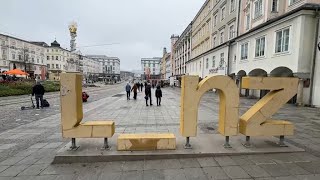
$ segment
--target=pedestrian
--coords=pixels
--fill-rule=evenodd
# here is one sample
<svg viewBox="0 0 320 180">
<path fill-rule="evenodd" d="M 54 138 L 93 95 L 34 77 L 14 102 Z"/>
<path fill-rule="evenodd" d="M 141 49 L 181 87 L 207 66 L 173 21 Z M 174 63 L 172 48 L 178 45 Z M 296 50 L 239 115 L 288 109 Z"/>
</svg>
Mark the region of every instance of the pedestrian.
<svg viewBox="0 0 320 180">
<path fill-rule="evenodd" d="M 132 91 L 134 92 L 134 100 L 138 99 L 137 98 L 137 91 L 138 87 L 137 84 L 134 84 L 134 85 L 131 90 Z"/>
<path fill-rule="evenodd" d="M 37 81 L 35 86 L 33 87 L 32 92 L 32 96 L 35 96 L 36 102 L 36 108 L 39 109 L 39 104 L 41 103 L 41 108 L 45 107 L 44 106 L 43 101 L 43 96 L 45 92 L 45 90 L 43 86 L 41 85 L 40 81 Z M 40 103 L 39 102 L 40 100 Z"/>
<path fill-rule="evenodd" d="M 161 106 L 162 91 L 160 87 L 160 85 L 158 85 L 156 91 L 155 90 L 155 94 L 157 101 L 157 106 Z"/>
<path fill-rule="evenodd" d="M 141 93 L 143 90 L 143 85 L 142 81 L 140 85 L 141 89 Z"/>
<path fill-rule="evenodd" d="M 136 83 L 137 88 L 140 93 L 140 83 L 138 83 L 140 82 Z"/>
<path fill-rule="evenodd" d="M 127 93 L 127 100 L 130 100 L 130 95 L 131 87 L 129 83 L 128 82 L 125 88 L 125 89 Z"/>
<path fill-rule="evenodd" d="M 152 102 L 151 89 L 151 85 L 152 84 L 148 83 L 147 84 L 145 87 L 145 94 L 146 106 L 149 106 L 148 103 L 148 99 L 150 99 L 150 106 L 152 106 L 153 105 Z"/>
</svg>

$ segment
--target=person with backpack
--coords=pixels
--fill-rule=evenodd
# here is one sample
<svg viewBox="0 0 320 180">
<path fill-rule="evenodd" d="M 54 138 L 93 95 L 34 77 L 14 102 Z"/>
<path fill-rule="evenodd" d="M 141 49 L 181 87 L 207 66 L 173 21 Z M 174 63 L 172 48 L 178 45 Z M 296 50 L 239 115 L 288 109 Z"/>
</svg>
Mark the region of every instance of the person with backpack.
<svg viewBox="0 0 320 180">
<path fill-rule="evenodd" d="M 33 87 L 32 92 L 32 96 L 35 96 L 36 102 L 36 108 L 39 109 L 39 106 L 41 102 L 41 108 L 43 108 L 44 107 L 43 98 L 45 91 L 44 87 L 41 85 L 40 81 L 37 81 L 35 86 Z"/>
<path fill-rule="evenodd" d="M 157 106 L 161 106 L 162 91 L 160 87 L 160 85 L 158 85 L 156 91 L 155 90 L 155 94 L 157 101 Z"/>
<path fill-rule="evenodd" d="M 131 87 L 129 83 L 128 82 L 125 88 L 127 95 L 127 100 L 130 100 L 130 95 Z"/>
<path fill-rule="evenodd" d="M 152 84 L 148 83 L 147 84 L 145 87 L 145 94 L 146 106 L 149 106 L 148 103 L 148 99 L 150 99 L 150 106 L 152 106 L 153 105 L 152 102 L 151 89 L 151 85 Z"/>
</svg>

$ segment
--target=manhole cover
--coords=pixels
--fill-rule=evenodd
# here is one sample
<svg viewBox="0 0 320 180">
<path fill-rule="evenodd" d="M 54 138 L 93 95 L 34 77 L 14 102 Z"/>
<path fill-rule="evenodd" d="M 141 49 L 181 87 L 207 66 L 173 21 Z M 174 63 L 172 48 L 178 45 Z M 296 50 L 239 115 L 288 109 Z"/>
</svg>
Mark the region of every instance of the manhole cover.
<svg viewBox="0 0 320 180">
<path fill-rule="evenodd" d="M 117 94 L 115 95 L 111 96 L 113 97 L 121 97 L 125 95 L 123 94 Z"/>
<path fill-rule="evenodd" d="M 211 131 L 216 130 L 212 127 L 207 127 L 208 130 L 213 130 Z"/>
</svg>

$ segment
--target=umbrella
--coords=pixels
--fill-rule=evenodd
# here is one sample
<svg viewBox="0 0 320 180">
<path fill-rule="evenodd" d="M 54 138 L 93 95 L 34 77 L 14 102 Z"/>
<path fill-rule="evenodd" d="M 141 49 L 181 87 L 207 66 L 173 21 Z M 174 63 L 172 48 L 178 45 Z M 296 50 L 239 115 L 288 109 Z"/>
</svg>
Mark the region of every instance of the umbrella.
<svg viewBox="0 0 320 180">
<path fill-rule="evenodd" d="M 14 75 L 30 75 L 28 73 L 21 71 L 23 70 L 18 69 L 15 69 L 8 71 L 3 74 Z"/>
</svg>

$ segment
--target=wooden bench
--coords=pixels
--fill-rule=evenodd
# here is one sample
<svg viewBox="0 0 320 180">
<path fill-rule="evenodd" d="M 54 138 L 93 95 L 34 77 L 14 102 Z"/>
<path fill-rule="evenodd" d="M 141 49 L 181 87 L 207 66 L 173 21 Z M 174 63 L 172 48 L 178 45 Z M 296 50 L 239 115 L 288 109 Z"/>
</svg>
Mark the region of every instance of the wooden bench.
<svg viewBox="0 0 320 180">
<path fill-rule="evenodd" d="M 154 150 L 175 150 L 176 148 L 176 139 L 175 135 L 171 133 L 163 134 L 149 133 L 151 134 L 123 134 L 119 135 L 118 139 L 117 146 L 118 151 L 135 151 Z"/>
<path fill-rule="evenodd" d="M 82 75 L 77 73 L 64 73 L 60 75 L 61 77 L 61 87 L 60 91 L 61 111 L 62 136 L 65 138 L 72 138 L 72 144 L 71 149 L 77 149 L 75 138 L 104 138 L 104 144 L 103 149 L 109 149 L 108 138 L 110 138 L 114 135 L 115 131 L 115 123 L 112 121 L 93 121 L 81 122 L 83 117 L 82 100 Z"/>
</svg>

